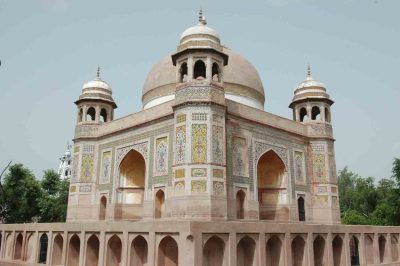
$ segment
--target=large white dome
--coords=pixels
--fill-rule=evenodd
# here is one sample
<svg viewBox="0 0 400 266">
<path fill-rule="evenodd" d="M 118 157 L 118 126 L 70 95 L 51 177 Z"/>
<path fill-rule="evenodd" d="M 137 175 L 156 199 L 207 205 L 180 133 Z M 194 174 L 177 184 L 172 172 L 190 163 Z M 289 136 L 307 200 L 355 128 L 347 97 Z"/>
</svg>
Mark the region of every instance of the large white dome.
<svg viewBox="0 0 400 266">
<path fill-rule="evenodd" d="M 265 99 L 265 95 L 263 85 L 259 75 L 255 67 L 244 57 L 225 47 L 222 52 L 228 55 L 228 65 L 224 67 L 224 86 L 227 99 L 230 99 L 259 109 L 263 109 Z M 142 102 L 144 108 L 148 108 L 170 100 L 174 99 L 174 95 L 176 86 L 176 68 L 172 62 L 171 55 L 168 55 L 150 69 L 144 84 L 142 94 Z"/>
</svg>

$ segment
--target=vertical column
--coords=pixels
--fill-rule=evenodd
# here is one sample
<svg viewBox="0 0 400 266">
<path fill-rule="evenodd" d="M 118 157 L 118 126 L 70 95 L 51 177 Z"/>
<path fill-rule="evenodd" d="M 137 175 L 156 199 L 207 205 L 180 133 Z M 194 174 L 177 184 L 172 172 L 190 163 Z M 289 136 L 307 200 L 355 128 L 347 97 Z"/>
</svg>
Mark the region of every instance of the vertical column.
<svg viewBox="0 0 400 266">
<path fill-rule="evenodd" d="M 259 265 L 266 265 L 266 237 L 264 232 L 261 232 L 259 235 L 259 245 L 258 243 L 259 249 Z"/>
<path fill-rule="evenodd" d="M 311 107 L 312 109 L 311 105 L 307 104 L 306 108 L 307 110 L 307 115 L 309 120 L 312 120 L 312 112 Z"/>
<path fill-rule="evenodd" d="M 291 243 L 291 234 L 289 233 L 285 233 L 284 246 L 284 257 L 286 260 L 286 264 L 287 266 L 292 265 L 292 260 Z"/>
<path fill-rule="evenodd" d="M 39 257 L 39 246 L 40 240 L 39 231 L 36 231 L 35 234 L 35 243 L 36 243 L 34 248 L 33 251 L 35 255 L 35 262 L 37 262 Z"/>
<path fill-rule="evenodd" d="M 129 236 L 127 231 L 124 231 L 122 237 L 122 244 L 121 265 L 128 265 L 128 256 L 129 240 L 128 238 Z"/>
<path fill-rule="evenodd" d="M 156 237 L 155 232 L 149 232 L 148 245 L 148 265 L 156 265 Z"/>
<path fill-rule="evenodd" d="M 350 245 L 350 237 L 349 233 L 345 233 L 344 242 L 343 240 L 343 245 L 345 257 L 345 266 L 351 266 L 351 262 Z"/>
<path fill-rule="evenodd" d="M 359 246 L 358 244 L 359 249 L 359 253 L 360 265 L 366 265 L 366 258 L 365 241 L 365 237 L 364 233 L 361 233 L 359 240 Z"/>
<path fill-rule="evenodd" d="M 80 236 L 80 243 L 79 260 L 79 266 L 84 266 L 84 258 L 85 252 L 84 252 L 86 244 L 85 237 L 85 232 L 83 231 L 81 231 Z"/>
<path fill-rule="evenodd" d="M 202 234 L 198 232 L 195 232 L 197 233 L 192 232 L 193 238 L 193 243 L 194 263 L 195 261 L 194 265 L 197 266 L 201 266 L 202 264 L 202 257 L 203 249 Z M 224 259 L 226 261 L 227 261 L 225 257 Z M 186 264 L 184 265 L 188 265 L 190 264 Z"/>
<path fill-rule="evenodd" d="M 83 106 L 82 107 L 83 112 L 82 115 L 82 122 L 87 122 L 86 117 L 87 110 L 87 106 L 85 105 Z"/>
<path fill-rule="evenodd" d="M 27 232 L 25 231 L 24 230 L 22 234 L 23 236 L 23 240 L 21 250 L 21 258 L 19 258 L 23 261 L 25 260 L 25 256 L 26 252 L 27 241 L 26 236 L 27 238 Z"/>
<path fill-rule="evenodd" d="M 391 234 L 389 233 L 386 234 L 386 238 L 385 255 L 384 262 L 393 262 L 393 257 L 391 245 Z"/>
<path fill-rule="evenodd" d="M 105 265 L 104 258 L 105 260 L 105 231 L 101 231 L 100 233 L 99 254 L 99 261 L 98 265 L 101 266 Z"/>
<path fill-rule="evenodd" d="M 211 57 L 209 56 L 207 56 L 205 64 L 206 64 L 206 78 L 207 82 L 211 82 L 212 80 L 212 64 Z"/>
<path fill-rule="evenodd" d="M 332 266 L 334 266 L 333 250 L 332 239 L 332 234 L 330 231 L 327 236 L 327 241 L 326 245 L 327 251 L 327 265 Z"/>
<path fill-rule="evenodd" d="M 294 120 L 296 121 L 300 121 L 300 115 L 299 108 L 296 107 L 294 113 L 295 111 L 295 115 Z"/>
<path fill-rule="evenodd" d="M 3 230 L 1 232 L 1 241 L 2 245 L 0 247 L 0 258 L 4 258 L 4 252 L 6 244 L 5 240 L 6 240 L 5 236 L 6 232 Z"/>
<path fill-rule="evenodd" d="M 374 263 L 379 264 L 380 262 L 379 245 L 378 234 L 376 233 L 374 233 L 373 244 L 374 259 Z"/>
<path fill-rule="evenodd" d="M 321 105 L 320 107 L 319 105 L 320 111 L 320 115 L 321 121 L 326 122 L 325 117 L 325 109 L 323 105 Z"/>
<path fill-rule="evenodd" d="M 53 231 L 49 231 L 48 236 L 48 243 L 47 252 L 46 261 L 46 265 L 51 265 L 52 257 L 52 252 L 51 252 L 53 245 L 54 240 L 53 237 Z"/>
<path fill-rule="evenodd" d="M 188 74 L 187 81 L 189 82 L 193 81 L 193 66 L 194 68 L 193 56 L 191 56 L 193 55 L 189 56 L 187 65 L 188 69 Z"/>
<path fill-rule="evenodd" d="M 63 236 L 63 243 L 62 258 L 61 262 L 63 265 L 66 264 L 67 253 L 68 237 L 68 232 L 66 231 L 64 231 Z"/>
<path fill-rule="evenodd" d="M 314 258 L 313 241 L 313 235 L 310 231 L 307 235 L 307 242 L 306 244 L 307 248 L 306 252 L 308 252 L 308 265 L 313 266 L 314 264 Z"/>
<path fill-rule="evenodd" d="M 236 240 L 236 233 L 234 232 L 230 232 L 229 235 L 229 266 L 236 266 L 237 257 L 236 250 L 237 241 Z"/>
</svg>

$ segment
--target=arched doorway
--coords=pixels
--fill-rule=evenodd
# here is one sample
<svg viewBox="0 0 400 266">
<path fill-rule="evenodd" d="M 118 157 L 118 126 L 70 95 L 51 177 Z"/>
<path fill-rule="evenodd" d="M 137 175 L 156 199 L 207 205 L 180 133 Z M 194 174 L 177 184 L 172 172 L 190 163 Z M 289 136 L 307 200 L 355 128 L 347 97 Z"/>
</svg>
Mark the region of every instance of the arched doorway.
<svg viewBox="0 0 400 266">
<path fill-rule="evenodd" d="M 48 238 L 46 234 L 44 234 L 40 237 L 39 254 L 38 258 L 39 256 L 38 262 L 43 264 L 46 263 L 47 259 L 47 254 L 48 242 Z"/>
<path fill-rule="evenodd" d="M 295 266 L 306 266 L 307 264 L 307 257 L 305 251 L 305 244 L 306 244 L 302 236 L 296 236 L 293 240 L 291 245 L 292 259 L 292 265 Z"/>
<path fill-rule="evenodd" d="M 322 266 L 326 264 L 326 255 L 325 240 L 323 237 L 319 236 L 317 236 L 314 241 L 313 243 L 314 257 L 314 266 Z"/>
<path fill-rule="evenodd" d="M 197 60 L 194 65 L 193 74 L 193 79 L 205 79 L 206 77 L 206 67 L 205 63 L 201 60 Z"/>
<path fill-rule="evenodd" d="M 156 219 L 161 218 L 164 216 L 165 210 L 165 196 L 164 191 L 160 189 L 161 190 L 158 190 L 155 196 L 155 217 Z"/>
<path fill-rule="evenodd" d="M 92 234 L 87 241 L 86 256 L 85 262 L 85 266 L 96 266 L 98 265 L 99 255 L 99 249 L 100 243 L 97 235 Z"/>
<path fill-rule="evenodd" d="M 345 265 L 345 258 L 343 248 L 343 241 L 341 237 L 339 236 L 335 236 L 332 242 L 333 256 L 333 258 L 334 266 L 340 266 Z"/>
<path fill-rule="evenodd" d="M 399 259 L 399 245 L 398 238 L 396 236 L 392 235 L 391 238 L 391 246 L 392 256 L 392 260 L 393 262 L 397 262 Z"/>
<path fill-rule="evenodd" d="M 34 262 L 35 260 L 34 247 L 35 249 L 35 236 L 32 232 L 27 238 L 26 244 L 25 259 L 23 259 L 27 262 Z"/>
<path fill-rule="evenodd" d="M 266 246 L 266 265 L 269 266 L 277 266 L 283 264 L 282 241 L 276 236 L 272 236 L 272 237 L 268 239 Z"/>
<path fill-rule="evenodd" d="M 178 266 L 178 246 L 175 240 L 170 236 L 165 236 L 161 241 L 159 245 L 158 252 L 158 266 Z"/>
<path fill-rule="evenodd" d="M 359 241 L 357 237 L 356 236 L 352 236 L 350 240 L 349 247 L 350 245 L 350 252 L 351 262 L 351 266 L 358 266 L 360 265 L 359 254 Z"/>
<path fill-rule="evenodd" d="M 13 238 L 11 234 L 8 234 L 6 238 L 6 251 L 5 255 L 7 259 L 12 259 L 13 245 Z"/>
<path fill-rule="evenodd" d="M 216 236 L 212 236 L 210 239 L 209 238 L 203 248 L 203 261 L 202 265 L 205 266 L 223 266 L 224 264 L 225 243 L 222 239 Z"/>
<path fill-rule="evenodd" d="M 237 246 L 237 266 L 253 266 L 253 264 L 257 264 L 256 261 L 256 244 L 254 240 L 250 237 L 248 236 L 244 236 L 239 242 Z"/>
<path fill-rule="evenodd" d="M 63 243 L 63 237 L 59 234 L 58 233 L 54 239 L 52 255 L 52 265 L 62 265 L 62 261 Z"/>
<path fill-rule="evenodd" d="M 22 249 L 23 241 L 23 237 L 21 233 L 20 232 L 17 236 L 15 245 L 14 256 L 14 260 L 21 260 L 22 258 Z"/>
<path fill-rule="evenodd" d="M 374 264 L 374 255 L 373 238 L 369 235 L 365 235 L 365 244 L 366 258 L 367 264 Z"/>
<path fill-rule="evenodd" d="M 120 172 L 120 187 L 117 189 L 121 196 L 121 203 L 128 204 L 134 204 L 139 205 L 143 204 L 143 198 L 145 183 L 145 161 L 143 157 L 140 153 L 135 150 L 130 150 L 126 155 L 122 161 L 119 168 Z"/>
<path fill-rule="evenodd" d="M 257 166 L 257 180 L 258 190 L 259 212 L 260 220 L 281 220 L 286 221 L 289 217 L 289 212 L 287 206 L 280 206 L 282 195 L 286 195 L 286 188 L 283 186 L 285 174 L 285 166 L 283 162 L 280 158 L 274 151 L 270 150 L 262 155 L 259 160 Z"/>
<path fill-rule="evenodd" d="M 106 265 L 118 265 L 122 262 L 121 261 L 122 243 L 120 239 L 117 235 L 113 235 L 109 240 L 107 246 Z"/>
<path fill-rule="evenodd" d="M 379 245 L 379 251 L 380 263 L 387 262 L 388 262 L 387 257 L 388 257 L 386 253 L 386 238 L 382 235 L 380 235 L 378 239 Z"/>
<path fill-rule="evenodd" d="M 305 221 L 305 202 L 303 197 L 299 197 L 298 200 L 298 213 L 299 221 Z"/>
<path fill-rule="evenodd" d="M 237 219 L 244 219 L 245 215 L 245 208 L 244 204 L 245 204 L 246 193 L 242 190 L 241 189 L 237 192 L 236 197 L 236 207 Z"/>
<path fill-rule="evenodd" d="M 105 220 L 106 215 L 107 199 L 105 196 L 102 196 L 100 200 L 100 205 L 99 220 Z"/>
<path fill-rule="evenodd" d="M 79 264 L 80 246 L 80 240 L 79 238 L 75 233 L 71 238 L 69 242 L 68 250 L 67 265 L 70 266 L 78 266 Z"/>
<path fill-rule="evenodd" d="M 131 246 L 130 257 L 130 266 L 142 266 L 147 265 L 148 257 L 148 245 L 146 240 L 141 236 L 137 236 L 132 242 Z"/>
</svg>

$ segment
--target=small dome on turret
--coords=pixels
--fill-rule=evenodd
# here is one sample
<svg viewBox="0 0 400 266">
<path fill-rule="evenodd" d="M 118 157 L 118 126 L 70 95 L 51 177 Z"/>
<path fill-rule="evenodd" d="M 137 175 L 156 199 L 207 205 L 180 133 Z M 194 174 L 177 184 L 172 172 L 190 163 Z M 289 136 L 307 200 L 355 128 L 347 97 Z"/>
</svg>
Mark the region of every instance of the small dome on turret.
<svg viewBox="0 0 400 266">
<path fill-rule="evenodd" d="M 82 93 L 79 98 L 78 102 L 84 100 L 99 100 L 112 103 L 113 106 L 116 107 L 116 105 L 112 97 L 112 90 L 111 86 L 100 78 L 100 66 L 97 70 L 96 78 L 95 79 L 84 84 L 82 88 Z"/>
<path fill-rule="evenodd" d="M 311 70 L 309 65 L 308 67 L 308 72 L 306 77 L 304 81 L 299 84 L 295 89 L 294 92 L 294 96 L 292 102 L 296 102 L 307 99 L 324 99 L 329 102 L 332 103 L 334 102 L 330 99 L 329 93 L 328 95 L 325 85 L 321 82 L 315 79 L 311 76 Z"/>
<path fill-rule="evenodd" d="M 183 45 L 191 41 L 200 42 L 209 41 L 216 44 L 220 45 L 220 37 L 217 31 L 213 29 L 208 26 L 204 15 L 203 14 L 202 10 L 200 8 L 199 15 L 199 22 L 195 25 L 185 30 L 182 34 L 180 40 L 180 45 Z"/>
</svg>

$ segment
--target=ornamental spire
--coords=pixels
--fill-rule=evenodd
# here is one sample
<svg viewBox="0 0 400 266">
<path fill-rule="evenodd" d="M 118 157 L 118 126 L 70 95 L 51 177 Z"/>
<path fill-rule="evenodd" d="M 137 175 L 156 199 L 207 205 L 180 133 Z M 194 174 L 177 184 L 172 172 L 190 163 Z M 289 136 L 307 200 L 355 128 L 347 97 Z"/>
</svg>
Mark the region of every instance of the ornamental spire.
<svg viewBox="0 0 400 266">
<path fill-rule="evenodd" d="M 100 80 L 100 66 L 98 66 L 96 74 L 96 79 L 99 80 Z"/>
<path fill-rule="evenodd" d="M 307 76 L 311 76 L 311 68 L 309 63 L 308 65 L 307 72 Z"/>
<path fill-rule="evenodd" d="M 205 25 L 207 24 L 205 17 L 203 14 L 203 12 L 202 8 L 200 8 L 198 17 L 199 21 L 200 24 Z"/>
</svg>

